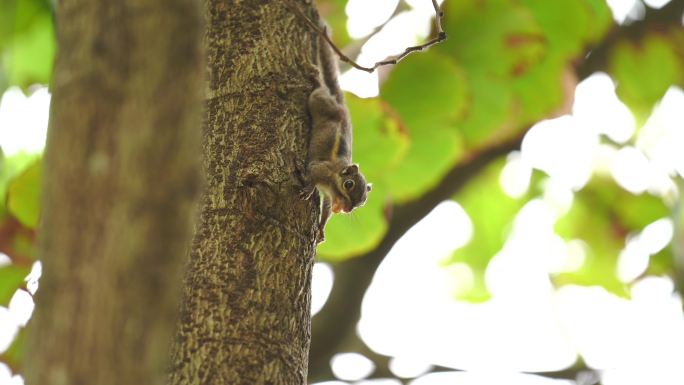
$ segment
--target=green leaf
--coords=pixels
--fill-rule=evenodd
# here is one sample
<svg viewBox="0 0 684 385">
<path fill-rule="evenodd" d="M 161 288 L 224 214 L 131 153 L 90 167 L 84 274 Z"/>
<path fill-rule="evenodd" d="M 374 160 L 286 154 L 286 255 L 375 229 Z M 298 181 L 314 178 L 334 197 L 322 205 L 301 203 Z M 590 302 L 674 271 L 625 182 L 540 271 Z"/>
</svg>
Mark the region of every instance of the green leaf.
<svg viewBox="0 0 684 385">
<path fill-rule="evenodd" d="M 464 119 L 457 124 L 459 130 L 463 135 L 469 148 L 483 147 L 487 143 L 501 140 L 501 135 L 496 135 L 498 130 L 504 130 L 511 126 L 509 120 L 513 105 L 512 91 L 510 85 L 485 74 L 477 73 L 469 73 L 468 79 L 471 86 L 471 103 Z"/>
<path fill-rule="evenodd" d="M 654 255 L 650 256 L 649 265 L 647 269 L 646 274 L 654 276 L 673 276 L 673 272 L 675 271 L 675 265 L 674 263 L 675 259 L 672 247 L 666 247 Z"/>
<path fill-rule="evenodd" d="M 2 65 L 2 63 L 0 60 L 0 95 L 2 95 L 9 87 L 9 81 Z M 1 56 L 0 59 L 1 61 Z"/>
<path fill-rule="evenodd" d="M 22 153 L 18 153 L 9 157 L 5 157 L 0 153 L 0 197 L 6 197 L 8 184 L 21 173 L 25 171 L 28 167 L 38 159 L 40 155 Z M 4 213 L 6 209 L 5 204 L 6 204 L 5 199 L 0 199 L 0 213 Z"/>
<path fill-rule="evenodd" d="M 454 261 L 466 262 L 471 266 L 486 267 L 491 257 L 501 249 L 508 236 L 508 231 L 513 219 L 525 202 L 521 200 L 512 198 L 505 194 L 501 188 L 499 178 L 504 161 L 500 159 L 484 170 L 459 193 L 454 199 L 462 206 L 473 222 L 473 237 L 467 245 L 454 253 Z"/>
<path fill-rule="evenodd" d="M 446 4 L 445 28 L 450 33 L 446 44 L 435 47 L 437 51 L 454 58 L 465 72 L 469 85 L 468 105 L 462 121 L 454 122 L 466 139 L 469 148 L 479 149 L 517 135 L 532 123 L 553 113 L 565 102 L 564 73 L 570 54 L 579 54 L 584 32 L 578 31 L 581 26 L 574 26 L 574 31 L 566 35 L 563 27 L 555 24 L 555 19 L 569 17 L 571 22 L 586 23 L 590 18 L 588 9 L 576 1 L 546 2 L 535 0 L 523 2 L 508 0 L 486 0 L 451 3 Z"/>
<path fill-rule="evenodd" d="M 523 2 L 530 10 L 542 29 L 551 49 L 555 51 L 569 56 L 573 56 L 579 54 L 583 41 L 583 36 L 585 32 L 589 21 L 589 17 L 586 13 L 587 9 L 583 6 L 582 2 L 575 0 L 548 1 L 544 0 L 523 0 Z"/>
<path fill-rule="evenodd" d="M 384 181 L 391 193 L 394 202 L 405 202 L 418 197 L 438 184 L 444 176 L 456 163 L 463 153 L 463 146 L 459 135 L 449 127 L 445 126 L 425 126 L 423 132 L 412 133 L 411 147 L 404 160 L 393 170 L 386 175 Z"/>
<path fill-rule="evenodd" d="M 418 55 L 414 55 L 401 62 L 393 71 L 390 77 L 381 89 L 381 97 L 393 107 L 408 127 L 410 131 L 422 129 L 421 124 L 453 121 L 463 114 L 465 108 L 468 88 L 464 72 L 449 57 L 428 51 Z"/>
<path fill-rule="evenodd" d="M 36 83 L 45 84 L 49 83 L 51 75 L 56 45 L 53 27 L 52 19 L 50 15 L 41 15 L 34 22 L 31 28 L 23 34 L 15 37 L 10 48 L 4 57 L 4 66 L 10 84 L 17 85 L 25 89 L 29 86 Z"/>
<path fill-rule="evenodd" d="M 623 296 L 628 296 L 627 286 L 617 278 L 617 260 L 620 252 L 625 244 L 625 238 L 628 234 L 640 231 L 648 224 L 667 215 L 669 211 L 661 199 L 647 194 L 634 195 L 622 189 L 611 180 L 604 178 L 594 178 L 585 188 L 577 193 L 572 207 L 568 213 L 557 222 L 555 229 L 564 239 L 581 239 L 590 247 L 584 264 L 578 271 L 560 274 L 553 279 L 558 284 L 600 285 L 610 292 Z"/>
<path fill-rule="evenodd" d="M 0 4 L 0 50 L 5 49 L 7 45 L 11 43 L 15 36 L 23 33 L 31 27 L 33 20 L 41 14 L 50 10 L 45 1 L 39 0 L 3 0 Z"/>
<path fill-rule="evenodd" d="M 562 105 L 564 101 L 563 77 L 564 63 L 558 57 L 548 56 L 536 65 L 532 66 L 524 75 L 516 78 L 511 82 L 511 87 L 514 93 L 514 98 L 516 107 L 518 126 L 524 127 L 548 116 Z"/>
<path fill-rule="evenodd" d="M 51 14 L 51 7 L 48 0 L 0 0 L 0 51 L 4 49 L 10 44 L 14 37 L 23 33 L 30 29 L 35 19 L 47 14 Z"/>
<path fill-rule="evenodd" d="M 585 37 L 588 43 L 593 43 L 604 37 L 613 25 L 612 12 L 610 8 L 605 0 L 581 0 L 580 3 L 587 9 L 587 13 L 589 17 L 589 20 L 585 26 Z M 570 2 L 574 0 L 566 0 Z"/>
<path fill-rule="evenodd" d="M 37 83 L 48 84 L 51 74 L 54 54 L 56 46 L 51 6 L 49 0 L 1 0 L 0 5 L 0 96 L 8 86 L 16 85 L 26 90 L 28 86 Z"/>
<path fill-rule="evenodd" d="M 29 274 L 30 269 L 14 265 L 9 265 L 7 266 L 0 267 L 0 306 L 7 306 L 11 298 L 17 290 L 23 286 L 25 277 Z"/>
<path fill-rule="evenodd" d="M 449 33 L 449 39 L 438 47 L 439 51 L 454 55 L 458 63 L 469 72 L 484 72 L 501 79 L 522 74 L 531 65 L 537 62 L 543 57 L 546 44 L 544 35 L 529 9 L 512 0 L 484 0 L 475 2 L 475 1 L 447 3 L 444 29 Z"/>
<path fill-rule="evenodd" d="M 617 83 L 616 91 L 621 100 L 626 103 L 639 119 L 643 121 L 649 116 L 654 105 L 660 100 L 671 85 L 684 83 L 684 48 L 666 35 L 656 33 L 647 36 L 638 43 L 623 41 L 619 42 L 609 60 L 609 68 Z"/>
<path fill-rule="evenodd" d="M 21 328 L 8 349 L 4 353 L 0 355 L 0 361 L 4 362 L 16 373 L 21 366 L 23 360 L 26 341 L 26 328 Z"/>
<path fill-rule="evenodd" d="M 604 0 L 587 0 L 583 1 L 573 0 L 558 0 L 554 1 L 540 0 L 525 0 L 521 2 L 527 6 L 542 29 L 548 44 L 549 50 L 564 58 L 576 57 L 582 53 L 584 45 L 602 35 L 606 32 L 611 23 L 610 11 Z"/>
<path fill-rule="evenodd" d="M 410 138 L 410 146 L 403 161 L 384 176 L 389 190 L 396 201 L 405 201 L 415 198 L 435 185 L 462 155 L 462 139 L 454 124 L 460 118 L 465 110 L 468 85 L 464 74 L 450 58 L 430 52 L 406 58 L 393 72 L 381 90 L 381 96 L 401 120 Z"/>
<path fill-rule="evenodd" d="M 611 231 L 612 224 L 608 217 L 602 214 L 587 200 L 577 197 L 573 203 L 571 210 L 556 224 L 556 232 L 566 240 L 575 239 L 583 240 L 588 246 L 583 264 L 577 271 L 561 273 L 552 278 L 556 285 L 574 284 L 586 286 L 598 285 L 615 294 L 624 297 L 628 296 L 627 286 L 617 278 L 617 259 L 620 251 L 624 245 L 624 234 L 617 234 Z"/>
<path fill-rule="evenodd" d="M 619 193 L 607 194 L 603 198 L 606 205 L 612 205 L 615 210 L 615 215 L 621 226 L 627 231 L 639 231 L 649 224 L 661 218 L 669 216 L 670 211 L 661 198 L 648 194 L 634 195 L 621 189 Z"/>
<path fill-rule="evenodd" d="M 407 131 L 400 119 L 394 114 L 386 103 L 379 99 L 363 99 L 347 94 L 346 101 L 352 117 L 354 145 L 353 150 L 353 160 L 361 165 L 361 169 L 369 182 L 376 183 L 381 183 L 385 173 L 397 166 L 405 157 L 410 145 L 410 139 Z"/>
<path fill-rule="evenodd" d="M 387 223 L 385 215 L 385 204 L 387 200 L 387 189 L 381 184 L 373 185 L 373 189 L 369 194 L 368 200 L 364 206 L 355 210 L 351 214 L 343 215 L 333 215 L 325 228 L 326 241 L 319 245 L 317 255 L 320 260 L 337 261 L 347 259 L 367 252 L 375 248 L 379 243 L 387 230 Z"/>
<path fill-rule="evenodd" d="M 42 168 L 42 160 L 38 160 L 31 165 L 21 174 L 11 181 L 8 187 L 7 200 L 7 207 L 10 213 L 14 216 L 24 225 L 30 228 L 35 229 L 38 223 L 40 211 L 40 188 Z"/>
<path fill-rule="evenodd" d="M 586 45 L 605 34 L 612 21 L 609 9 L 603 0 L 560 0 L 556 1 L 534 0 L 485 0 L 477 1 L 446 2 L 444 25 L 449 34 L 449 40 L 435 47 L 436 51 L 455 58 L 457 62 L 465 71 L 470 87 L 470 102 L 463 121 L 458 123 L 470 147 L 481 148 L 517 134 L 531 124 L 554 113 L 566 103 L 571 91 L 566 76 L 577 56 L 583 55 Z"/>
</svg>

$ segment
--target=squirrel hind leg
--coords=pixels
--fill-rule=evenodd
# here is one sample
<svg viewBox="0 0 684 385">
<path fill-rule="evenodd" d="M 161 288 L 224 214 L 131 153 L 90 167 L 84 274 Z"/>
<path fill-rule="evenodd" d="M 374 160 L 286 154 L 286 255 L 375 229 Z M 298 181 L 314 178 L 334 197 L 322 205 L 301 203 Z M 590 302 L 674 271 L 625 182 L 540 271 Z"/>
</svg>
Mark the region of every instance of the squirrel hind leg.
<svg viewBox="0 0 684 385">
<path fill-rule="evenodd" d="M 312 116 L 323 115 L 337 117 L 341 117 L 343 112 L 342 108 L 334 97 L 330 93 L 325 86 L 322 86 L 317 88 L 310 94 L 308 103 L 310 112 L 311 112 Z"/>
<path fill-rule="evenodd" d="M 332 213 L 332 201 L 330 197 L 324 194 L 321 210 L 321 215 L 318 228 L 317 229 L 318 234 L 317 235 L 317 243 L 322 243 L 325 239 L 325 234 L 324 232 L 325 226 Z"/>
</svg>

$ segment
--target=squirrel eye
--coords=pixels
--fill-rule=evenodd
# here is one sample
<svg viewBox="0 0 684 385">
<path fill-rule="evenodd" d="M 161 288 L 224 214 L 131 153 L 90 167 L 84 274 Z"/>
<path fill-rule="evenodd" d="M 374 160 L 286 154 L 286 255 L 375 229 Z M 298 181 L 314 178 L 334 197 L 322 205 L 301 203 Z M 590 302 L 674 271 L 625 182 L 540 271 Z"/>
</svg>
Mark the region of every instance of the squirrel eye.
<svg viewBox="0 0 684 385">
<path fill-rule="evenodd" d="M 347 190 L 351 190 L 354 186 L 354 181 L 352 180 L 348 180 L 344 182 L 344 188 Z"/>
</svg>

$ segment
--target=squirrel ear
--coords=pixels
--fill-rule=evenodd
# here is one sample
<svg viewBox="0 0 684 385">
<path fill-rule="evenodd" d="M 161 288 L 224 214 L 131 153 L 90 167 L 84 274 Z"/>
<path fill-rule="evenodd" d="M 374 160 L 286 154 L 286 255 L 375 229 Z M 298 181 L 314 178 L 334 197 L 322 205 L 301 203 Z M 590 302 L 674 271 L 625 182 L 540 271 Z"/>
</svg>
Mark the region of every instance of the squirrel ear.
<svg viewBox="0 0 684 385">
<path fill-rule="evenodd" d="M 372 189 L 372 183 L 368 183 L 366 188 L 367 192 L 370 192 Z"/>
<path fill-rule="evenodd" d="M 353 173 L 358 173 L 359 167 L 358 169 L 358 165 L 354 164 L 351 165 L 346 167 L 341 171 L 341 175 L 349 175 Z"/>
</svg>

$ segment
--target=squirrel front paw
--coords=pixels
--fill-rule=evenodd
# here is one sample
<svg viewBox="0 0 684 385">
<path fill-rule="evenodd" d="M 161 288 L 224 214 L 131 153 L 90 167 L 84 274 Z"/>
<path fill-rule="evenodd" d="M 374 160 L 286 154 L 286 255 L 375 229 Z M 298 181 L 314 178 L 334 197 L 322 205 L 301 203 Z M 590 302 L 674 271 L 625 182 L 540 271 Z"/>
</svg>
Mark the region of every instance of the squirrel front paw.
<svg viewBox="0 0 684 385">
<path fill-rule="evenodd" d="M 299 198 L 302 200 L 309 200 L 313 194 L 315 190 L 315 186 L 305 186 L 299 190 Z"/>
<path fill-rule="evenodd" d="M 325 237 L 324 230 L 320 228 L 319 228 L 317 232 L 316 243 L 319 244 L 324 242 L 325 241 Z"/>
</svg>

